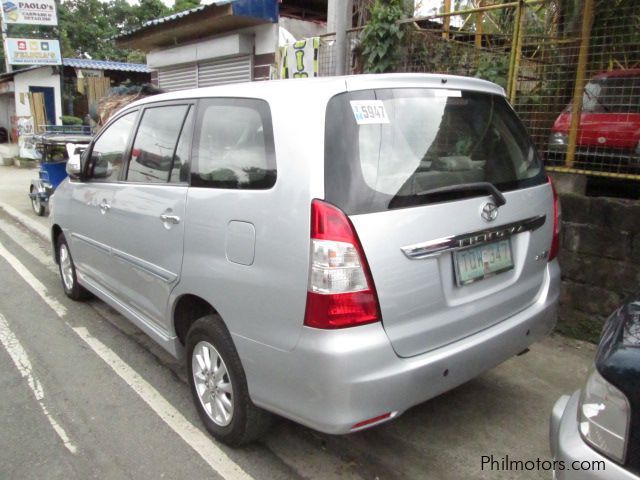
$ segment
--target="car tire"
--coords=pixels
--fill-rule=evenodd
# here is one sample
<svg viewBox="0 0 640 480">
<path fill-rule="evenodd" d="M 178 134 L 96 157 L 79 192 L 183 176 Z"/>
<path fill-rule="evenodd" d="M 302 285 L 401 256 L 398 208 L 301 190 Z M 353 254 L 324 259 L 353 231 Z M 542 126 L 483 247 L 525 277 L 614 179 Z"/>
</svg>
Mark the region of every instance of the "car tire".
<svg viewBox="0 0 640 480">
<path fill-rule="evenodd" d="M 241 446 L 259 439 L 269 428 L 272 421 L 272 415 L 254 405 L 249 396 L 245 373 L 234 345 L 226 327 L 218 315 L 207 315 L 194 322 L 188 332 L 186 342 L 187 355 L 186 360 L 189 382 L 195 405 L 201 419 L 210 434 L 223 443 L 233 447 Z"/>
<path fill-rule="evenodd" d="M 65 294 L 70 298 L 76 301 L 81 301 L 90 298 L 91 294 L 77 282 L 76 270 L 70 252 L 69 247 L 63 234 L 59 234 L 56 243 L 56 257 L 58 261 L 59 272 Z"/>
<path fill-rule="evenodd" d="M 40 201 L 37 196 L 33 196 L 30 198 L 33 211 L 39 216 L 44 216 L 45 212 L 45 208 Z M 34 189 L 32 186 L 30 192 L 32 194 L 34 193 Z"/>
</svg>

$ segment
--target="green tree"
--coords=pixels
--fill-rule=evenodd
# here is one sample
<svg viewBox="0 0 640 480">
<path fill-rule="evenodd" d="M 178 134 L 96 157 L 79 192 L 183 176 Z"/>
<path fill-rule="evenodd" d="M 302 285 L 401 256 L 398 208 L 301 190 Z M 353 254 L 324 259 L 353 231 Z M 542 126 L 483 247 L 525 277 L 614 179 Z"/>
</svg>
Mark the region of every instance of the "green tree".
<svg viewBox="0 0 640 480">
<path fill-rule="evenodd" d="M 113 38 L 119 34 L 139 28 L 146 21 L 169 15 L 172 11 L 163 4 L 161 0 L 141 0 L 138 4 L 130 5 L 127 0 L 111 0 L 104 2 L 97 0 L 66 0 L 58 4 L 59 35 L 63 57 L 76 58 L 88 55 L 95 59 L 145 63 L 144 53 L 133 50 L 117 48 Z M 58 32 L 55 28 L 26 25 L 9 25 L 9 36 L 33 38 L 58 38 Z M 4 51 L 0 47 L 0 59 L 4 70 Z"/>
<path fill-rule="evenodd" d="M 131 16 L 130 7 L 125 0 L 115 0 L 105 4 L 99 0 L 67 0 L 58 7 L 59 22 L 62 33 L 62 50 L 64 56 L 79 57 L 85 53 L 96 59 L 117 60 L 122 60 L 126 58 L 127 52 L 116 47 L 112 38 L 129 26 Z"/>
<path fill-rule="evenodd" d="M 169 15 L 173 12 L 160 0 L 140 0 L 138 4 L 136 4 L 131 7 L 135 18 L 137 19 L 140 25 L 145 22 L 151 20 L 164 17 Z"/>
<path fill-rule="evenodd" d="M 404 35 L 403 27 L 398 23 L 405 15 L 405 0 L 376 0 L 370 12 L 371 17 L 364 29 L 362 37 L 362 47 L 363 67 L 365 72 L 376 73 L 382 73 L 392 71 L 396 68 L 401 59 L 402 42 Z"/>
<path fill-rule="evenodd" d="M 183 11 L 192 9 L 197 7 L 201 5 L 201 0 L 175 0 L 174 3 L 173 9 L 172 9 L 175 13 Z"/>
</svg>

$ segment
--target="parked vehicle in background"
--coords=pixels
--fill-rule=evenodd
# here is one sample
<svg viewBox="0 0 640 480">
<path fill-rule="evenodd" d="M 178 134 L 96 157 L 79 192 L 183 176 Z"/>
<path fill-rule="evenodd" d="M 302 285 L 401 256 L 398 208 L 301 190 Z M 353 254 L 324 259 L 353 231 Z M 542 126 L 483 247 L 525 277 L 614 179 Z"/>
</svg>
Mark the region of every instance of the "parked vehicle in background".
<svg viewBox="0 0 640 480">
<path fill-rule="evenodd" d="M 640 69 L 629 69 L 601 73 L 592 78 L 586 85 L 583 96 L 582 111 L 578 131 L 576 149 L 576 167 L 605 171 L 626 171 L 640 174 Z M 553 126 L 549 141 L 549 160 L 553 163 L 563 164 L 566 153 L 572 117 L 571 104 L 558 117 Z"/>
<path fill-rule="evenodd" d="M 560 398 L 554 406 L 550 426 L 550 437 L 551 449 L 555 460 L 562 462 L 564 469 L 556 468 L 556 479 L 640 480 L 640 290 L 614 312 L 606 322 L 596 356 L 595 365 L 582 390 L 576 392 L 570 397 L 566 395 Z M 589 463 L 599 467 L 583 470 L 574 470 L 575 461 Z"/>
<path fill-rule="evenodd" d="M 70 157 L 76 156 L 79 162 L 79 155 L 91 141 L 91 135 L 82 133 L 82 127 L 78 129 L 60 127 L 59 131 L 46 132 L 34 137 L 36 148 L 41 155 L 40 166 L 37 179 L 32 180 L 29 189 L 29 195 L 34 212 L 41 217 L 45 214 L 50 197 L 61 182 L 67 177 L 66 164 Z"/>
<path fill-rule="evenodd" d="M 163 94 L 133 103 L 112 118 L 89 147 L 81 165 L 69 163 L 72 180 L 62 184 L 54 198 L 52 239 L 65 293 L 79 300 L 89 291 L 113 306 L 176 357 L 185 357 L 196 408 L 210 433 L 233 446 L 253 440 L 264 430 L 270 411 L 326 433 L 350 433 L 393 419 L 412 406 L 455 387 L 523 351 L 554 328 L 559 291 L 558 240 L 560 222 L 557 197 L 527 133 L 497 84 L 453 76 L 412 74 L 247 83 Z"/>
</svg>

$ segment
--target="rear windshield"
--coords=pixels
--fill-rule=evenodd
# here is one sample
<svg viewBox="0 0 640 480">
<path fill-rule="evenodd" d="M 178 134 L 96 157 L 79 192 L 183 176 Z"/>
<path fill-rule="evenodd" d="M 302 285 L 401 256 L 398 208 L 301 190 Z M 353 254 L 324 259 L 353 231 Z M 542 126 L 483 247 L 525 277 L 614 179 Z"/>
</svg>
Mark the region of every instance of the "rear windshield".
<svg viewBox="0 0 640 480">
<path fill-rule="evenodd" d="M 640 77 L 611 77 L 590 81 L 585 87 L 583 98 L 583 112 L 592 113 L 640 113 Z"/>
<path fill-rule="evenodd" d="M 484 93 L 436 89 L 380 89 L 344 93 L 333 97 L 328 104 L 325 131 L 325 198 L 350 214 L 369 213 L 445 201 L 486 194 L 482 191 L 460 191 L 432 192 L 445 187 L 480 182 L 490 182 L 502 192 L 531 186 L 547 182 L 542 166 L 534 147 L 523 126 L 504 98 Z"/>
</svg>

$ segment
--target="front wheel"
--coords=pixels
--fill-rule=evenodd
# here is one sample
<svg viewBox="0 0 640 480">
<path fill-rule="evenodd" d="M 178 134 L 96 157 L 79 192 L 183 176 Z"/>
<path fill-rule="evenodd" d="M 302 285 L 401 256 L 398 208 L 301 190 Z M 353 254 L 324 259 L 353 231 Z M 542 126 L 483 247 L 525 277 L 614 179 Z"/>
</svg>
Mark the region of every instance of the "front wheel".
<svg viewBox="0 0 640 480">
<path fill-rule="evenodd" d="M 194 322 L 187 335 L 187 365 L 189 382 L 197 411 L 206 428 L 216 438 L 229 446 L 240 446 L 256 440 L 270 427 L 271 415 L 255 406 L 249 397 L 245 374 L 239 357 L 228 332 L 219 316 L 215 315 L 208 315 Z"/>
<path fill-rule="evenodd" d="M 67 242 L 63 234 L 60 234 L 56 243 L 59 271 L 65 294 L 70 298 L 77 301 L 84 300 L 90 297 L 90 293 L 85 288 L 78 284 L 77 279 L 75 266 L 72 259 Z"/>
<path fill-rule="evenodd" d="M 31 187 L 31 202 L 32 208 L 37 215 L 40 216 L 44 216 L 45 212 L 45 206 L 43 206 L 36 194 L 33 187 Z"/>
</svg>

